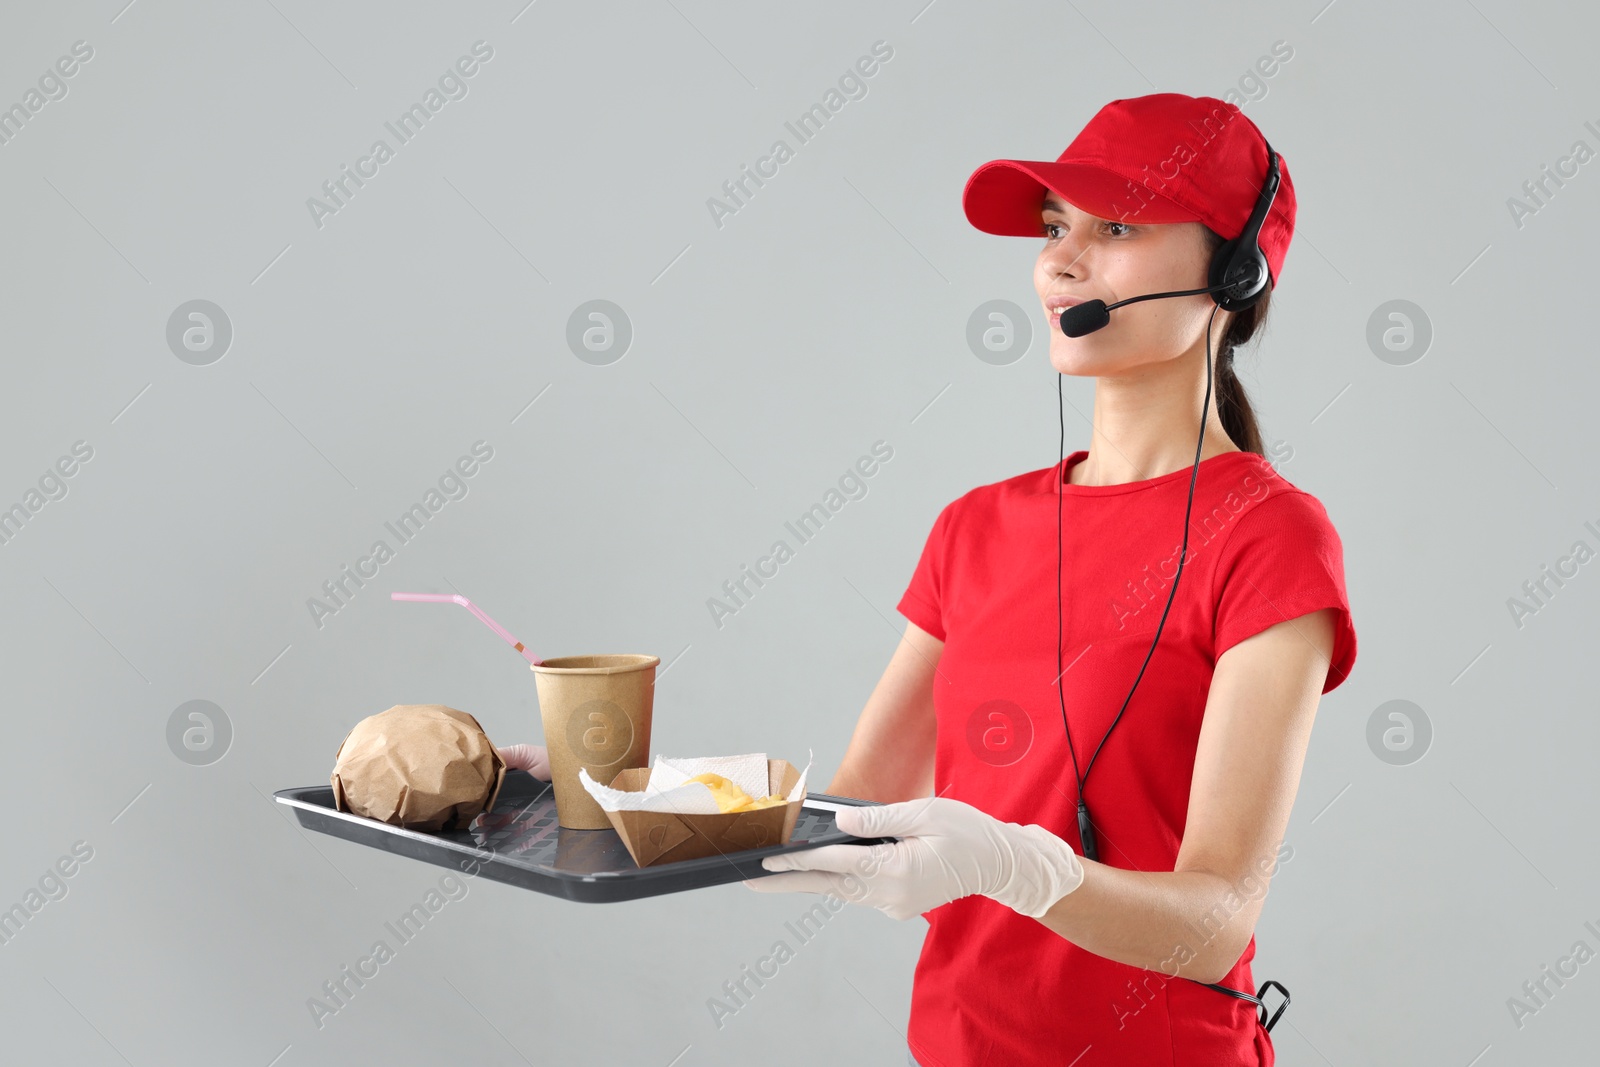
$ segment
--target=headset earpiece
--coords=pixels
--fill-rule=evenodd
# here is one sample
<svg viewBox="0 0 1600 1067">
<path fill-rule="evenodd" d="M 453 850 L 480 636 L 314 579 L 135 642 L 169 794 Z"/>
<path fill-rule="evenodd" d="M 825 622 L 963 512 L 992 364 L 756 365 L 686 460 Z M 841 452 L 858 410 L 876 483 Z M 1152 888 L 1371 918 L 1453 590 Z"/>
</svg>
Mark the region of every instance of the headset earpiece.
<svg viewBox="0 0 1600 1067">
<path fill-rule="evenodd" d="M 1209 266 L 1207 287 L 1229 284 L 1229 288 L 1212 293 L 1212 298 L 1223 310 L 1234 312 L 1246 310 L 1258 302 L 1267 289 L 1269 277 L 1267 260 L 1259 245 L 1260 232 L 1273 203 L 1281 179 L 1277 155 L 1267 143 L 1268 173 L 1256 205 L 1241 234 L 1218 248 Z"/>
<path fill-rule="evenodd" d="M 1211 293 L 1213 300 L 1224 310 L 1232 312 L 1243 311 L 1257 303 L 1266 290 L 1268 273 L 1264 255 L 1254 245 L 1242 246 L 1238 238 L 1220 246 L 1212 261 L 1207 283 L 1208 287 L 1231 283 L 1231 288 Z"/>
</svg>

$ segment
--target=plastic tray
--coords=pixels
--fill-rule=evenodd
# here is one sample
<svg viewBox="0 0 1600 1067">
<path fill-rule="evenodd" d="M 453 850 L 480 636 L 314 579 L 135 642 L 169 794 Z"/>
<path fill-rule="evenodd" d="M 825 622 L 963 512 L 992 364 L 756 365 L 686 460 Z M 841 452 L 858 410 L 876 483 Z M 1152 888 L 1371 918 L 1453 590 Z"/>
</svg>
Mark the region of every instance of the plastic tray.
<svg viewBox="0 0 1600 1067">
<path fill-rule="evenodd" d="M 891 837 L 857 838 L 834 827 L 833 810 L 843 806 L 872 806 L 875 802 L 808 792 L 788 844 L 742 850 L 717 856 L 664 863 L 640 868 L 613 829 L 577 830 L 558 827 L 552 786 L 522 770 L 508 771 L 493 809 L 476 817 L 465 829 L 434 833 L 409 830 L 335 809 L 330 785 L 276 790 L 274 800 L 291 808 L 304 828 L 432 864 L 466 872 L 476 859 L 479 876 L 578 902 L 605 903 L 665 894 L 766 876 L 761 860 L 766 856 L 838 843 L 865 845 L 896 840 Z"/>
</svg>

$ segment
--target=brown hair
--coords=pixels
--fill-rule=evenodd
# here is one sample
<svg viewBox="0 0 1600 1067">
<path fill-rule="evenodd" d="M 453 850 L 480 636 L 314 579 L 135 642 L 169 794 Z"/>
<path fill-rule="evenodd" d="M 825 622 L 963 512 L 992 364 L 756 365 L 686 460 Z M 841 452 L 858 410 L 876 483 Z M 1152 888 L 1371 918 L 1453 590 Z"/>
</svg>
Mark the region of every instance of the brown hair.
<svg viewBox="0 0 1600 1067">
<path fill-rule="evenodd" d="M 1255 412 L 1233 366 L 1235 350 L 1252 339 L 1264 323 L 1270 307 L 1272 285 L 1269 279 L 1266 291 L 1252 307 L 1233 314 L 1214 358 L 1216 372 L 1215 401 L 1221 422 L 1230 439 L 1242 450 L 1264 455 Z M 1208 227 L 1203 227 L 1208 259 L 1225 242 L 1225 238 Z"/>
</svg>

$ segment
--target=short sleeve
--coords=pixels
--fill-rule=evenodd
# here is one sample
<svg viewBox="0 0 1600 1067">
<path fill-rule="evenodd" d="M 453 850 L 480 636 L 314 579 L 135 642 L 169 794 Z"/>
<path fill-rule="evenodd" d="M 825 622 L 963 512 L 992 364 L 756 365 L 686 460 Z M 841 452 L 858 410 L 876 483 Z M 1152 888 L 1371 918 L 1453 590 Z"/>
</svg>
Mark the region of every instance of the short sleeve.
<svg viewBox="0 0 1600 1067">
<path fill-rule="evenodd" d="M 1216 658 L 1238 643 L 1278 623 L 1326 608 L 1336 609 L 1335 640 L 1322 693 L 1328 692 L 1346 680 L 1356 658 L 1357 643 L 1345 585 L 1342 543 L 1322 504 L 1309 493 L 1288 490 L 1268 499 L 1242 515 L 1223 547 L 1216 571 L 1214 648 Z"/>
<path fill-rule="evenodd" d="M 945 541 L 951 514 L 955 505 L 953 501 L 940 512 L 928 536 L 910 581 L 897 606 L 897 610 L 915 625 L 941 641 L 946 640 L 946 630 L 943 622 Z"/>
</svg>

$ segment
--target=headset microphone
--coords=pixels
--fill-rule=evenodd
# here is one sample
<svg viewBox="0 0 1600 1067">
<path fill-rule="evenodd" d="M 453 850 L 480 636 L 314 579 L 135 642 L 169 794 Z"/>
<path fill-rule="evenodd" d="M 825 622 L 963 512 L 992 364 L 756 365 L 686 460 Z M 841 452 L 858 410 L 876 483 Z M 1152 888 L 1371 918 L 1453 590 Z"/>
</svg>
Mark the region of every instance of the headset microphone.
<svg viewBox="0 0 1600 1067">
<path fill-rule="evenodd" d="M 1243 283 L 1237 280 L 1221 284 L 1188 290 L 1148 294 L 1125 299 L 1108 305 L 1103 300 L 1094 299 L 1064 308 L 1060 316 L 1060 328 L 1066 336 L 1075 338 L 1084 336 L 1109 324 L 1110 318 L 1109 312 L 1125 305 L 1145 300 L 1214 293 L 1222 290 L 1239 288 Z"/>
</svg>

